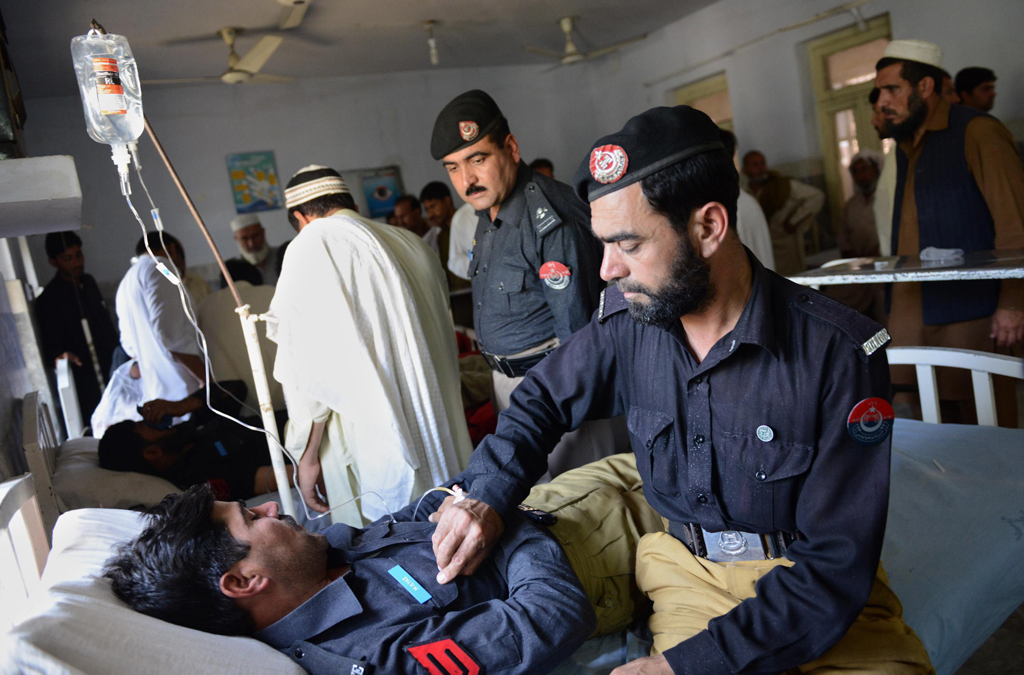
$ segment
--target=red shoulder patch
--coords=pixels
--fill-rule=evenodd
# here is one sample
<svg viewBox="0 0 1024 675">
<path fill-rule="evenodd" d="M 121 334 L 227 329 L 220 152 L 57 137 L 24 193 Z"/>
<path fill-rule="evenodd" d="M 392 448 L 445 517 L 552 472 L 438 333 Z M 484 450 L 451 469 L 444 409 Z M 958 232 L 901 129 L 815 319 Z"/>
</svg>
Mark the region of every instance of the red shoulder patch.
<svg viewBox="0 0 1024 675">
<path fill-rule="evenodd" d="M 416 659 L 418 663 L 424 667 L 430 675 L 479 675 L 481 668 L 455 641 L 449 638 L 434 642 L 406 648 L 406 651 Z"/>
</svg>

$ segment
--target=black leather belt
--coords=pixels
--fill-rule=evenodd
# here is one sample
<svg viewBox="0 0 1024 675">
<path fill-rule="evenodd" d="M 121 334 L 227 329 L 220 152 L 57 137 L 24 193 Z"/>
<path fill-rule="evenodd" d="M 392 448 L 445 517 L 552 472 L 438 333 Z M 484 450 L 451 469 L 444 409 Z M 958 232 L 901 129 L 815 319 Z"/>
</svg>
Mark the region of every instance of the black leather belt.
<svg viewBox="0 0 1024 675">
<path fill-rule="evenodd" d="M 481 354 L 490 368 L 494 371 L 511 378 L 524 376 L 528 370 L 539 363 L 549 354 L 554 351 L 557 347 L 552 348 L 533 354 L 521 357 L 507 358 L 483 352 Z"/>
<path fill-rule="evenodd" d="M 685 544 L 694 555 L 716 562 L 728 562 L 736 560 L 764 559 L 771 560 L 784 557 L 789 546 L 800 537 L 796 535 L 780 531 L 768 533 L 750 533 L 731 530 L 713 533 L 705 531 L 698 523 L 679 523 L 672 521 L 670 525 L 670 533 Z"/>
</svg>

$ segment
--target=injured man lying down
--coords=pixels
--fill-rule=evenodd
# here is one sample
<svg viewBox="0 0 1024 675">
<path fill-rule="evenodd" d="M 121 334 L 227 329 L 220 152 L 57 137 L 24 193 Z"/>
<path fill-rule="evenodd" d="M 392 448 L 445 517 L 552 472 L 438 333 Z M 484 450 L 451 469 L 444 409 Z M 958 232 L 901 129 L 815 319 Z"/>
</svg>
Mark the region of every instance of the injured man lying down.
<svg viewBox="0 0 1024 675">
<path fill-rule="evenodd" d="M 559 477 L 553 483 L 536 487 L 530 498 L 544 493 L 548 503 L 572 504 L 553 515 L 523 508 L 520 516 L 508 519 L 501 541 L 474 574 L 440 586 L 431 540 L 436 525 L 428 520 L 446 495 L 438 491 L 361 529 L 337 523 L 317 535 L 304 530 L 272 502 L 249 509 L 243 503 L 217 501 L 206 484 L 169 497 L 151 510 L 147 528 L 135 539 L 123 545 L 104 569 L 116 595 L 137 611 L 189 628 L 227 635 L 250 635 L 276 648 L 312 674 L 546 673 L 571 655 L 590 635 L 619 631 L 650 610 L 635 594 L 631 565 L 638 534 L 662 527 L 660 520 L 644 500 L 640 485 L 629 481 L 609 488 L 606 475 L 635 475 L 632 455 L 618 455 Z M 587 481 L 595 467 L 605 476 L 599 487 Z M 596 564 L 598 552 L 619 562 Z M 461 475 L 446 485 L 464 485 Z"/>
</svg>

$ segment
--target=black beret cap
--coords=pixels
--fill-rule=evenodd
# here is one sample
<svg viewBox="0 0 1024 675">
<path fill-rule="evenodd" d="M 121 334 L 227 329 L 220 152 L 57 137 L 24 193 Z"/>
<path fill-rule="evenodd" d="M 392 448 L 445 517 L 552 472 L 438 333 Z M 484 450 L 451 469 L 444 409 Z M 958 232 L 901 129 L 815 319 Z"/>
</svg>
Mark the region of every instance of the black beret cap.
<svg viewBox="0 0 1024 675">
<path fill-rule="evenodd" d="M 431 154 L 436 161 L 448 155 L 471 145 L 477 142 L 493 130 L 503 118 L 501 111 L 493 99 L 486 93 L 480 90 L 471 90 L 458 96 L 446 105 L 439 114 L 435 123 L 431 140 Z"/>
<path fill-rule="evenodd" d="M 573 181 L 574 190 L 581 200 L 589 202 L 634 183 L 669 166 L 701 153 L 724 149 L 717 125 L 704 113 L 688 106 L 653 108 L 629 120 L 621 131 L 604 137 L 595 142 L 575 174 Z"/>
</svg>

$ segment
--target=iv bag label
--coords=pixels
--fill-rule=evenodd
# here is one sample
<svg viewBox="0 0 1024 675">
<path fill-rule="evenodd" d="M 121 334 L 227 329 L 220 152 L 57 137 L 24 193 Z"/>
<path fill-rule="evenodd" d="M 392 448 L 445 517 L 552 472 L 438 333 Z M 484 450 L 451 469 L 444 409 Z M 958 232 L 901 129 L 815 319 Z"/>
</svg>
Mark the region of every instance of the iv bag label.
<svg viewBox="0 0 1024 675">
<path fill-rule="evenodd" d="M 117 59 L 111 58 L 93 57 L 93 64 L 96 82 L 99 109 L 101 114 L 108 115 L 116 115 L 127 114 L 127 105 L 120 79 Z"/>
</svg>

